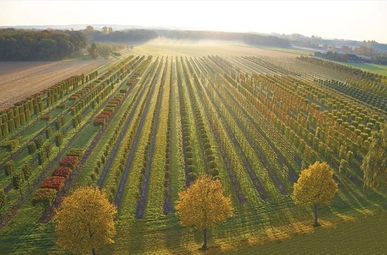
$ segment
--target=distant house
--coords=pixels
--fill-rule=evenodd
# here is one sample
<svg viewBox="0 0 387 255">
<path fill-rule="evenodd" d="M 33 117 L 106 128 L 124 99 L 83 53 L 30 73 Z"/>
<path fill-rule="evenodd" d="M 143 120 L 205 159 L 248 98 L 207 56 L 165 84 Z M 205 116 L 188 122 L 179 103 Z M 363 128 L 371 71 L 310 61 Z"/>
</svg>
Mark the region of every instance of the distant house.
<svg viewBox="0 0 387 255">
<path fill-rule="evenodd" d="M 348 56 L 348 62 L 363 62 L 363 60 L 356 55 L 354 54 L 347 54 Z"/>
<path fill-rule="evenodd" d="M 316 52 L 314 53 L 314 57 L 316 57 L 330 60 L 335 61 L 343 62 L 360 63 L 366 62 L 366 60 L 354 54 L 348 54 L 340 52 L 333 52 L 329 51 L 326 53 Z"/>
</svg>

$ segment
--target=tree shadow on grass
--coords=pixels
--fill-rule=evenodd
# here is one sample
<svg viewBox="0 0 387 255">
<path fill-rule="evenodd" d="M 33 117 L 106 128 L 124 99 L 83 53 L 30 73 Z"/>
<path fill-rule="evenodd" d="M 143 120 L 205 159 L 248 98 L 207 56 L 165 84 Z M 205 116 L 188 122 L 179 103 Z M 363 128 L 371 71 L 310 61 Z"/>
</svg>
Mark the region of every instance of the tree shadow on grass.
<svg viewBox="0 0 387 255">
<path fill-rule="evenodd" d="M 189 248 L 190 244 L 192 241 L 192 231 L 194 231 L 198 232 L 198 231 L 191 228 L 185 227 L 179 225 L 173 224 L 173 226 L 166 230 L 164 234 L 166 246 L 169 251 L 174 254 L 176 253 L 179 254 L 190 254 L 192 250 L 190 249 Z"/>
<path fill-rule="evenodd" d="M 45 254 L 54 247 L 61 249 L 55 245 L 54 224 L 44 224 L 38 223 L 38 218 L 40 214 L 41 207 L 31 207 L 29 208 L 22 208 L 18 210 L 17 215 L 5 227 L 0 230 L 0 254 L 11 254 L 15 253 L 26 254 Z"/>
<path fill-rule="evenodd" d="M 145 253 L 144 236 L 146 232 L 146 225 L 144 220 L 132 220 L 129 227 L 125 230 L 126 234 L 121 233 L 123 239 L 125 237 L 123 245 L 127 248 L 126 252 L 134 254 L 138 254 Z M 137 233 L 134 236 L 133 233 Z"/>
<path fill-rule="evenodd" d="M 144 234 L 146 231 L 144 221 L 124 218 L 120 218 L 116 223 L 116 235 L 114 239 L 114 243 L 105 245 L 96 251 L 97 254 L 102 254 L 106 255 L 115 254 L 145 254 L 144 238 Z"/>
</svg>

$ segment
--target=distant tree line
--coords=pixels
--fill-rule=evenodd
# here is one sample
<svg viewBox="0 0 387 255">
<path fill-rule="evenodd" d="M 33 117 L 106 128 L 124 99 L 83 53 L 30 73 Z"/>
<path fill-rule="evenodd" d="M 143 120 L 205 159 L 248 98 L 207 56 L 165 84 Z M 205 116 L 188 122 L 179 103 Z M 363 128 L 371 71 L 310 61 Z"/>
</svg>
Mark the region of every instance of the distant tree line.
<svg viewBox="0 0 387 255">
<path fill-rule="evenodd" d="M 150 40 L 155 39 L 159 37 L 163 37 L 177 40 L 181 39 L 190 40 L 209 40 L 232 41 L 239 41 L 251 45 L 261 45 L 277 47 L 289 47 L 290 45 L 289 40 L 275 36 L 266 36 L 255 34 L 212 31 L 166 30 L 151 30 L 139 29 L 131 30 L 113 31 L 113 28 L 103 27 L 101 31 L 95 29 L 91 26 L 87 26 L 85 30 L 82 30 L 89 42 L 102 43 L 113 43 L 124 44 L 122 43 L 133 45 L 145 43 Z"/>
<path fill-rule="evenodd" d="M 292 45 L 311 48 L 321 48 L 325 50 L 338 51 L 345 53 L 354 53 L 364 55 L 371 55 L 377 53 L 387 53 L 387 44 L 378 43 L 374 40 L 362 41 L 349 40 L 335 39 L 324 39 L 318 36 L 313 35 L 310 37 L 299 34 L 292 34 L 290 35 L 280 35 L 281 38 L 285 38 L 290 40 Z"/>
<path fill-rule="evenodd" d="M 203 40 L 238 41 L 251 45 L 261 45 L 277 47 L 290 47 L 289 40 L 272 36 L 266 36 L 255 34 L 208 31 L 186 31 L 164 30 L 148 30 L 142 29 L 115 31 L 111 28 L 103 27 L 101 31 L 95 30 L 92 26 L 88 26 L 83 30 L 78 31 L 48 30 L 29 30 L 9 28 L 5 29 L 0 29 L 0 61 L 60 60 L 66 58 L 76 57 L 83 54 L 82 50 L 87 50 L 92 58 L 97 58 L 98 56 L 107 57 L 111 54 L 117 55 L 119 50 L 126 48 L 126 45 L 136 45 L 145 43 L 150 40 L 162 37 L 173 39 Z M 113 44 L 115 46 L 108 46 Z"/>
<path fill-rule="evenodd" d="M 233 41 L 240 41 L 250 45 L 261 45 L 279 47 L 290 47 L 289 39 L 279 38 L 275 36 L 265 36 L 256 34 L 246 33 L 221 32 L 215 31 L 189 31 L 167 30 L 156 30 L 160 37 L 161 36 L 172 39 L 177 39 L 200 40 L 210 40 Z"/>
<path fill-rule="evenodd" d="M 114 43 L 122 44 L 123 43 L 133 45 L 146 43 L 148 41 L 157 38 L 158 34 L 153 30 L 138 29 L 132 30 L 113 31 L 112 28 L 103 27 L 101 31 L 96 30 L 91 26 L 87 26 L 85 30 L 81 30 L 85 35 L 90 42 Z"/>
<path fill-rule="evenodd" d="M 387 53 L 382 53 L 378 55 L 371 58 L 371 62 L 376 64 L 387 65 Z"/>
<path fill-rule="evenodd" d="M 38 31 L 34 30 L 12 29 L 0 29 L 0 60 L 6 61 L 13 60 L 58 60 L 78 55 L 82 49 L 86 47 L 86 40 L 84 34 L 78 31 L 68 31 L 54 30 L 56 31 L 44 30 Z"/>
<path fill-rule="evenodd" d="M 325 53 L 319 53 L 321 52 L 315 53 L 315 56 L 326 59 L 334 61 L 343 62 L 348 62 L 349 56 L 348 54 L 340 54 L 337 52 L 328 51 Z M 351 55 L 353 55 L 352 53 Z"/>
</svg>

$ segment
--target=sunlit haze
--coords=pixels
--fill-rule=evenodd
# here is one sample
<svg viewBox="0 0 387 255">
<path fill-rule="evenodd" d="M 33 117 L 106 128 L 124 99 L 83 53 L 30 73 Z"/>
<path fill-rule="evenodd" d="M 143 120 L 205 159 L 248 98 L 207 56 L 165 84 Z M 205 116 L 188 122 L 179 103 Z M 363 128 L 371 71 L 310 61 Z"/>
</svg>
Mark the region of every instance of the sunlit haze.
<svg viewBox="0 0 387 255">
<path fill-rule="evenodd" d="M 296 33 L 308 36 L 315 35 L 328 39 L 376 40 L 381 43 L 387 43 L 387 33 L 384 27 L 387 23 L 387 1 L 233 1 L 0 1 L 0 26 L 55 25 L 92 24 L 126 25 L 141 26 L 145 28 L 161 28 L 228 31 L 289 34 Z"/>
</svg>

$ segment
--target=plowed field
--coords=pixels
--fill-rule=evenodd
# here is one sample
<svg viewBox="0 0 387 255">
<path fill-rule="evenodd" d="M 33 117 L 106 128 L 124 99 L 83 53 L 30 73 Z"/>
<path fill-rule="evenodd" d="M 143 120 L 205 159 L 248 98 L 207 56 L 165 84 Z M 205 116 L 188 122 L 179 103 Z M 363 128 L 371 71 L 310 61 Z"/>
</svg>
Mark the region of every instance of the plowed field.
<svg viewBox="0 0 387 255">
<path fill-rule="evenodd" d="M 58 82 L 74 75 L 77 75 L 89 72 L 101 66 L 107 62 L 106 60 L 96 60 L 92 61 L 68 61 L 46 62 L 0 62 L 0 110 L 11 106 L 15 103 L 29 96 L 53 85 Z"/>
</svg>

